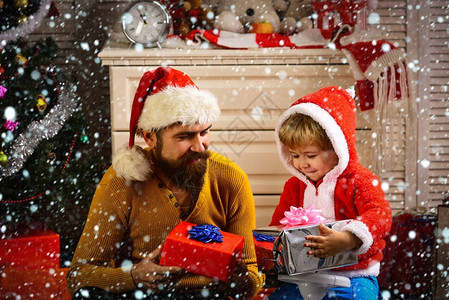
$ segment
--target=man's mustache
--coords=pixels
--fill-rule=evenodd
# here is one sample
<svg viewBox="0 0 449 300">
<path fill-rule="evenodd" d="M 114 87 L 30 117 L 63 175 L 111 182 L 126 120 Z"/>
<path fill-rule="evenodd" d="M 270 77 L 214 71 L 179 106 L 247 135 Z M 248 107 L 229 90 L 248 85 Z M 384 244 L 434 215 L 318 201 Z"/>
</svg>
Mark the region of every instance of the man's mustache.
<svg viewBox="0 0 449 300">
<path fill-rule="evenodd" d="M 192 152 L 184 154 L 181 158 L 182 161 L 184 162 L 188 162 L 193 161 L 198 159 L 202 159 L 206 160 L 210 156 L 210 152 L 206 150 L 206 151 L 200 153 L 196 152 Z"/>
</svg>

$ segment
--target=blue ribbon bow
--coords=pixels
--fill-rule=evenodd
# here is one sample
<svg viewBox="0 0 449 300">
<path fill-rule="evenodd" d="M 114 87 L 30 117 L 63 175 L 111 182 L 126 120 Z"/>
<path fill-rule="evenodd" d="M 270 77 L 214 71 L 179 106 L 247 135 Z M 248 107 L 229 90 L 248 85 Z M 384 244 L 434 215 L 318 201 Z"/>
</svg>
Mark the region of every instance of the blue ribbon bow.
<svg viewBox="0 0 449 300">
<path fill-rule="evenodd" d="M 275 237 L 262 234 L 256 233 L 254 231 L 253 235 L 257 241 L 261 242 L 263 241 L 270 242 L 274 243 L 276 238 Z"/>
<path fill-rule="evenodd" d="M 198 240 L 204 243 L 215 242 L 223 242 L 222 237 L 223 239 L 223 236 L 220 232 L 219 228 L 213 225 L 207 224 L 203 224 L 205 225 L 198 225 L 193 227 L 188 231 L 189 235 L 189 238 L 193 239 Z"/>
</svg>

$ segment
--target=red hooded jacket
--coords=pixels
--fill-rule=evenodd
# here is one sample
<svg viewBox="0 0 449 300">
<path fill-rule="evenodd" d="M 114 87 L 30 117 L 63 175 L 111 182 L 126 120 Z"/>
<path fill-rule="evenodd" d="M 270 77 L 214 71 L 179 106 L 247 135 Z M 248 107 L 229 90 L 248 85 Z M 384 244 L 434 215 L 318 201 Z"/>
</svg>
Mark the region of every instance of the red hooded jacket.
<svg viewBox="0 0 449 300">
<path fill-rule="evenodd" d="M 392 214 L 390 206 L 381 187 L 381 183 L 378 177 L 361 165 L 355 146 L 356 112 L 355 101 L 349 93 L 340 87 L 333 86 L 324 88 L 314 93 L 301 98 L 294 102 L 288 110 L 284 112 L 279 121 L 275 131 L 275 136 L 281 160 L 288 171 L 295 175 L 286 182 L 278 205 L 275 210 L 270 225 L 279 225 L 285 211 L 289 211 L 291 206 L 307 208 L 311 205 L 321 210 L 321 215 L 329 221 L 352 219 L 350 223 L 335 229 L 340 231 L 347 230 L 354 234 L 362 241 L 362 245 L 357 251 L 359 263 L 351 266 L 335 269 L 326 272 L 351 277 L 361 276 L 378 275 L 382 256 L 382 250 L 385 246 L 384 237 L 389 233 L 392 220 Z M 320 183 L 316 185 L 303 174 L 293 167 L 290 151 L 279 141 L 278 132 L 281 126 L 289 116 L 298 113 L 308 115 L 318 122 L 326 132 L 339 159 L 338 164 L 324 176 Z"/>
</svg>

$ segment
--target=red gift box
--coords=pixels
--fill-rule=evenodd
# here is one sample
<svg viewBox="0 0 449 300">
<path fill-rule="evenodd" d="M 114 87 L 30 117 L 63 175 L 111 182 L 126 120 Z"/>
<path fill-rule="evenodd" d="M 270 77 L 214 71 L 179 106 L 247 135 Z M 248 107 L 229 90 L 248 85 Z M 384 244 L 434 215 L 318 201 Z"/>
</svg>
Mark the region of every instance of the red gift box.
<svg viewBox="0 0 449 300">
<path fill-rule="evenodd" d="M 55 269 L 56 268 L 44 269 L 31 269 L 15 268 L 9 265 L 1 266 L 0 289 L 0 299 L 4 300 L 9 299 L 44 299 L 67 300 L 71 300 L 72 298 L 67 289 L 66 276 L 69 269 L 65 268 Z"/>
<path fill-rule="evenodd" d="M 30 225 L 26 227 L 21 227 L 10 232 L 7 232 L 0 236 L 0 266 L 6 264 L 13 266 L 14 268 L 31 269 L 37 269 L 60 268 L 60 238 L 58 234 L 48 229 L 41 225 Z"/>
<path fill-rule="evenodd" d="M 224 281 L 228 281 L 235 270 L 237 261 L 241 259 L 244 239 L 244 237 L 226 232 L 220 231 L 223 236 L 223 242 L 216 242 L 204 243 L 198 240 L 190 239 L 188 231 L 196 225 L 191 223 L 181 221 L 172 231 L 166 239 L 164 245 L 161 256 L 160 264 L 168 266 L 178 266 L 192 273 L 214 278 Z"/>
<path fill-rule="evenodd" d="M 268 272 L 272 271 L 275 267 L 273 251 L 273 247 L 274 243 L 273 242 L 265 241 L 258 241 L 254 236 L 255 253 L 256 251 L 257 262 L 259 270 L 264 272 Z"/>
</svg>

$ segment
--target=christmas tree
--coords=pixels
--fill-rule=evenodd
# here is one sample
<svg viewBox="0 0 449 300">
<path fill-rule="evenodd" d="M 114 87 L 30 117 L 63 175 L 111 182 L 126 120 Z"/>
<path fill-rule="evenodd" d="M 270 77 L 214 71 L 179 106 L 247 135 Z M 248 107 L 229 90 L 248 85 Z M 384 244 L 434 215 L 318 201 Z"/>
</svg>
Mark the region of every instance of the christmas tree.
<svg viewBox="0 0 449 300">
<path fill-rule="evenodd" d="M 57 45 L 50 37 L 29 46 L 26 35 L 39 24 L 32 23 L 39 19 L 39 15 L 46 15 L 50 6 L 49 1 L 10 1 L 4 3 L 0 0 L 0 17 L 2 21 L 0 37 L 0 114 L 0 223 L 2 231 L 13 229 L 17 226 L 38 221 L 60 233 L 62 244 L 62 249 L 71 250 L 75 247 L 78 238 L 66 237 L 65 232 L 81 231 L 83 215 L 77 216 L 75 212 L 87 209 L 95 189 L 106 167 L 103 158 L 94 152 L 90 146 L 89 132 L 90 126 L 83 113 L 81 100 L 77 95 L 76 79 L 66 75 L 63 70 L 54 65 L 58 51 Z"/>
</svg>

